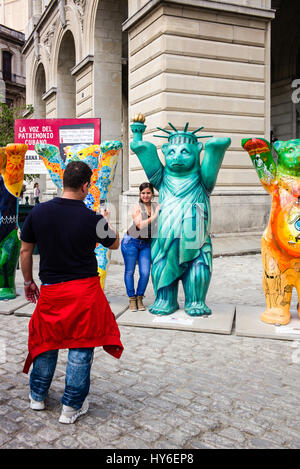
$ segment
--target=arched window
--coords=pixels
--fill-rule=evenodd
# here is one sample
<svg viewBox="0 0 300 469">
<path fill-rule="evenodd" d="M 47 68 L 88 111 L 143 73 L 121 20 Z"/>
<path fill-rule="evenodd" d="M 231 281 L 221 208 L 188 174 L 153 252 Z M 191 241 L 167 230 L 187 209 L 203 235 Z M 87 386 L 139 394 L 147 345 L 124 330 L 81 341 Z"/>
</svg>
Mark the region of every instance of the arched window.
<svg viewBox="0 0 300 469">
<path fill-rule="evenodd" d="M 12 54 L 8 51 L 3 51 L 2 54 L 2 69 L 3 77 L 4 81 L 11 81 L 12 79 Z"/>
<path fill-rule="evenodd" d="M 46 91 L 46 82 L 45 71 L 44 67 L 42 63 L 40 63 L 37 70 L 36 74 L 34 94 L 34 117 L 37 118 L 41 119 L 46 118 L 46 104 L 44 100 L 42 98 L 43 95 Z"/>
<path fill-rule="evenodd" d="M 71 75 L 71 69 L 75 66 L 76 62 L 75 44 L 73 35 L 72 35 L 71 31 L 67 31 L 62 39 L 59 51 L 57 71 L 57 117 L 62 118 L 76 118 L 76 84 L 75 77 Z"/>
</svg>

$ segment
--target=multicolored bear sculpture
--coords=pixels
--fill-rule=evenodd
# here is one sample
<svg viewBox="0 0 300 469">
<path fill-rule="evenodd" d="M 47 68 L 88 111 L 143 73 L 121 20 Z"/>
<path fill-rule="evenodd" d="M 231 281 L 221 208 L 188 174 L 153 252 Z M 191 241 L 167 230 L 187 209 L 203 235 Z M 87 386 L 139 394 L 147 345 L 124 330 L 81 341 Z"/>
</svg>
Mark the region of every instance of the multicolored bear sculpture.
<svg viewBox="0 0 300 469">
<path fill-rule="evenodd" d="M 20 195 L 23 182 L 24 173 L 25 155 L 28 148 L 27 145 L 19 144 L 10 144 L 0 148 L 0 215 L 1 219 L 0 228 L 0 300 L 5 300 L 14 299 L 16 296 L 15 277 L 20 251 L 21 242 L 18 235 L 18 200 Z"/>
<path fill-rule="evenodd" d="M 83 161 L 89 165 L 92 170 L 91 185 L 89 192 L 85 200 L 86 206 L 92 210 L 99 211 L 101 201 L 106 202 L 113 183 L 118 159 L 122 146 L 121 141 L 105 141 L 98 145 L 78 145 L 70 146 L 65 148 L 66 159 L 65 162 L 61 159 L 59 148 L 53 145 L 47 144 L 37 144 L 34 148 L 43 161 L 53 182 L 59 189 L 63 189 L 63 175 L 65 167 L 70 161 L 79 160 Z M 95 250 L 98 266 L 98 271 L 102 288 L 104 288 L 105 280 L 110 260 L 110 250 L 98 244 Z"/>
<path fill-rule="evenodd" d="M 263 322 L 271 324 L 285 325 L 290 322 L 290 305 L 293 288 L 297 289 L 298 297 L 300 297 L 300 140 L 276 141 L 273 146 L 278 156 L 277 165 L 272 156 L 270 143 L 263 138 L 242 139 L 242 147 L 247 151 L 251 158 L 255 169 L 265 190 L 272 196 L 272 204 L 271 213 L 268 225 L 263 235 L 261 244 L 263 265 L 263 286 L 266 302 L 266 309 L 260 317 Z"/>
<path fill-rule="evenodd" d="M 214 188 L 219 170 L 226 150 L 230 144 L 230 138 L 212 138 L 206 143 L 203 161 L 200 167 L 200 155 L 203 145 L 196 134 L 201 128 L 189 133 L 187 123 L 183 131 L 179 131 L 170 123 L 171 130 L 159 129 L 167 133 L 168 143 L 162 144 L 162 151 L 165 157 L 165 167 L 161 162 L 154 144 L 141 140 L 145 129 L 143 116 L 138 115 L 131 126 L 133 134 L 132 151 L 136 153 L 144 169 L 149 180 L 159 192 L 159 203 L 161 207 L 158 219 L 158 232 L 151 244 L 152 270 L 152 278 L 156 299 L 149 309 L 152 314 L 167 315 L 172 313 L 179 308 L 177 300 L 179 280 L 182 281 L 185 297 L 185 311 L 191 316 L 205 316 L 211 314 L 211 310 L 205 303 L 206 296 L 212 272 L 212 246 L 210 236 L 210 222 L 211 214 L 209 197 Z"/>
</svg>

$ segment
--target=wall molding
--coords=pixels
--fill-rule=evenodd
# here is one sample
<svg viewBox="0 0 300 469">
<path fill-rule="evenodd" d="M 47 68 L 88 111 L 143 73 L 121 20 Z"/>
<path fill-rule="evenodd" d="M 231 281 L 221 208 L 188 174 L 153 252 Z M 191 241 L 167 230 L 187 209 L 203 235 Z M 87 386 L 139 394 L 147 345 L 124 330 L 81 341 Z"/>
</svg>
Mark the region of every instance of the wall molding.
<svg viewBox="0 0 300 469">
<path fill-rule="evenodd" d="M 262 8 L 238 5 L 218 1 L 206 0 L 150 0 L 132 16 L 123 23 L 123 31 L 128 31 L 145 16 L 155 8 L 165 5 L 177 5 L 181 7 L 193 7 L 219 11 L 250 16 L 258 17 L 264 20 L 272 20 L 275 16 L 276 10 Z"/>
</svg>

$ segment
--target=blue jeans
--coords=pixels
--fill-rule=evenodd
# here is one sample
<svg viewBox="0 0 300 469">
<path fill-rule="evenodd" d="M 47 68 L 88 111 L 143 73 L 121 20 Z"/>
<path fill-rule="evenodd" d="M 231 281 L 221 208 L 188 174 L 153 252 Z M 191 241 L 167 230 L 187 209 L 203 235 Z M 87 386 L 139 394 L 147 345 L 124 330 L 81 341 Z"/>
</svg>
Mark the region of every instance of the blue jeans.
<svg viewBox="0 0 300 469">
<path fill-rule="evenodd" d="M 76 409 L 80 409 L 89 391 L 90 385 L 90 372 L 93 359 L 93 348 L 77 348 L 75 349 L 69 349 L 68 360 L 66 369 L 65 390 L 62 399 L 62 404 L 72 407 Z M 30 375 L 30 388 L 32 398 L 38 401 L 42 401 L 46 398 L 55 371 L 58 355 L 58 350 L 52 350 L 43 353 L 37 356 L 34 361 L 32 371 Z"/>
<path fill-rule="evenodd" d="M 145 292 L 149 279 L 151 263 L 151 243 L 146 241 L 136 239 L 126 234 L 123 239 L 121 245 L 121 249 L 125 264 L 125 270 L 124 279 L 128 297 L 143 296 Z M 134 274 L 137 261 L 139 266 L 139 279 L 136 292 L 134 286 Z"/>
</svg>

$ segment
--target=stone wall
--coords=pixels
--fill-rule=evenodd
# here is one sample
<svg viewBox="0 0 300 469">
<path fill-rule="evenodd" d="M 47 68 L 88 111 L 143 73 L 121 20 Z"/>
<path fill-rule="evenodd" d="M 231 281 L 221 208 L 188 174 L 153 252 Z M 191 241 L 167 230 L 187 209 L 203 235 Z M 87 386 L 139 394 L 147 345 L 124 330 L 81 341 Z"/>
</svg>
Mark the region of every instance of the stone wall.
<svg viewBox="0 0 300 469">
<path fill-rule="evenodd" d="M 24 34 L 20 32 L 3 25 L 0 25 L 0 100 L 3 102 L 8 102 L 17 107 L 22 107 L 25 103 L 25 61 L 22 52 L 25 38 Z M 5 77 L 4 71 L 3 56 L 3 52 L 9 52 L 11 55 L 11 73 L 10 77 Z"/>
<path fill-rule="evenodd" d="M 241 150 L 240 143 L 242 136 L 270 136 L 270 121 L 268 109 L 270 102 L 270 80 L 268 76 L 270 69 L 268 45 L 269 41 L 268 23 L 262 19 L 218 14 L 200 9 L 179 8 L 171 5 L 160 7 L 129 31 L 129 115 L 133 115 L 140 111 L 145 114 L 147 121 L 147 138 L 151 140 L 157 126 L 166 127 L 170 121 L 177 127 L 183 127 L 186 122 L 190 122 L 191 128 L 195 129 L 203 125 L 206 132 L 217 137 L 225 135 L 232 137 L 232 145 L 226 156 L 217 183 L 219 187 L 240 187 L 246 191 L 250 188 L 261 188 L 246 153 Z M 144 177 L 137 158 L 132 155 L 130 167 L 130 186 L 133 190 Z M 152 139 L 157 144 L 161 143 L 156 139 Z"/>
<path fill-rule="evenodd" d="M 0 2 L 0 24 L 4 25 L 10 28 L 20 32 L 25 33 L 27 29 L 27 25 L 29 17 L 29 2 L 33 0 L 4 0 Z"/>
<path fill-rule="evenodd" d="M 175 2 L 156 2 L 156 8 L 139 17 L 138 12 L 125 25 L 129 34 L 129 118 L 141 111 L 146 117 L 145 138 L 160 147 L 162 141 L 153 137 L 157 126 L 168 129 L 168 122 L 172 122 L 177 128 L 183 128 L 187 121 L 193 130 L 201 126 L 205 127 L 203 133 L 217 137 L 231 136 L 232 144 L 227 153 L 218 177 L 216 188 L 212 198 L 213 214 L 212 231 L 219 232 L 262 230 L 269 212 L 269 198 L 262 188 L 248 156 L 241 148 L 240 142 L 243 137 L 252 136 L 270 137 L 270 17 L 267 11 L 257 11 L 251 16 L 250 6 L 261 8 L 269 7 L 269 2 L 234 2 L 240 5 L 247 5 L 247 14 L 223 11 L 218 1 L 220 10 L 207 8 L 207 2 L 197 2 L 204 7 L 195 7 L 196 2 L 185 2 L 180 6 Z M 147 178 L 136 156 L 130 154 L 129 165 L 129 191 L 126 195 L 127 201 L 131 194 L 136 200 L 138 185 Z"/>
<path fill-rule="evenodd" d="M 139 184 L 147 179 L 136 157 L 128 152 L 127 134 L 131 140 L 131 132 L 127 121 L 138 112 L 145 113 L 147 127 L 145 138 L 160 146 L 162 142 L 153 137 L 157 126 L 167 128 L 170 121 L 180 129 L 189 121 L 191 130 L 204 125 L 204 133 L 216 136 L 231 136 L 232 144 L 224 159 L 212 200 L 213 210 L 213 230 L 217 232 L 262 229 L 268 210 L 268 196 L 264 192 L 246 153 L 241 150 L 240 141 L 243 136 L 270 136 L 270 23 L 273 16 L 269 0 L 212 1 L 208 0 L 161 1 L 157 0 L 129 0 L 127 13 L 127 2 L 120 0 L 113 2 L 107 0 L 83 2 L 66 1 L 50 2 L 48 8 L 42 11 L 38 24 L 29 37 L 25 47 L 28 80 L 27 103 L 35 105 L 37 98 L 35 90 L 38 67 L 43 67 L 45 75 L 45 92 L 42 97 L 47 118 L 62 116 L 58 104 L 60 89 L 58 67 L 66 34 L 72 35 L 74 59 L 69 72 L 74 81 L 75 117 L 102 117 L 102 140 L 123 138 L 125 150 L 119 164 L 112 196 L 114 203 L 118 204 L 119 194 L 130 214 L 130 208 L 137 199 Z M 124 79 L 124 37 L 127 33 L 129 54 L 128 65 L 128 113 L 126 91 L 122 90 Z"/>
</svg>

